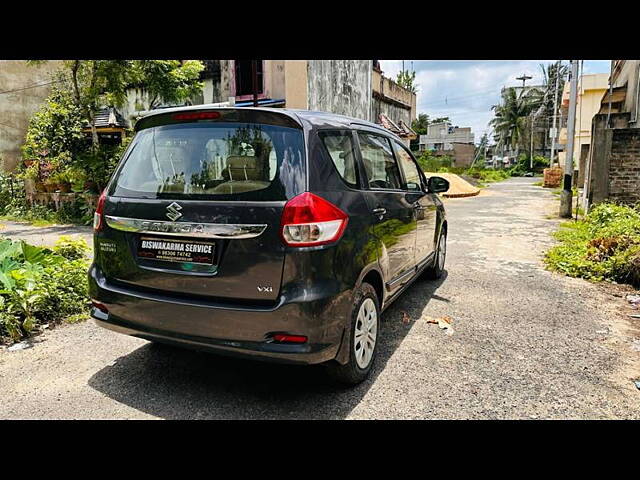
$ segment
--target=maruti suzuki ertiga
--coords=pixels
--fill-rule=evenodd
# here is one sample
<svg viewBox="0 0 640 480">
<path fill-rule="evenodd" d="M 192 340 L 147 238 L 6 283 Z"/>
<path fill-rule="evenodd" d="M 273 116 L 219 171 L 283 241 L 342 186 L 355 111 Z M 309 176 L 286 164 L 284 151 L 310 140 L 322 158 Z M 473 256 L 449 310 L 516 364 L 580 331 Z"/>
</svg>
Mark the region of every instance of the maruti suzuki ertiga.
<svg viewBox="0 0 640 480">
<path fill-rule="evenodd" d="M 400 138 L 373 123 L 327 113 L 265 108 L 221 108 L 202 106 L 159 110 L 140 119 L 135 126 L 136 134 L 99 201 L 94 221 L 95 256 L 89 274 L 93 318 L 103 327 L 150 340 L 276 361 L 312 364 L 325 362 L 336 379 L 349 383 L 361 382 L 371 370 L 381 332 L 380 313 L 419 276 L 440 277 L 445 263 L 447 225 L 444 209 L 435 193 L 448 190 L 448 183 L 438 176 L 427 179 Z"/>
</svg>

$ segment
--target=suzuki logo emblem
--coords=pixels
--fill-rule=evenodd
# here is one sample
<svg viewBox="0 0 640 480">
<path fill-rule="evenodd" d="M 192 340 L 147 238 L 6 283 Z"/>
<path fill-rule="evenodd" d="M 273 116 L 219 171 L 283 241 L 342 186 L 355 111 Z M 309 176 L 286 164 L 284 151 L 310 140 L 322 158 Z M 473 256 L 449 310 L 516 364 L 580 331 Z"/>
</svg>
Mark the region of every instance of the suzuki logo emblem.
<svg viewBox="0 0 640 480">
<path fill-rule="evenodd" d="M 174 221 L 181 217 L 182 215 L 179 211 L 183 209 L 182 208 L 178 203 L 174 202 L 173 202 L 166 208 L 167 210 L 166 215 L 170 220 Z"/>
</svg>

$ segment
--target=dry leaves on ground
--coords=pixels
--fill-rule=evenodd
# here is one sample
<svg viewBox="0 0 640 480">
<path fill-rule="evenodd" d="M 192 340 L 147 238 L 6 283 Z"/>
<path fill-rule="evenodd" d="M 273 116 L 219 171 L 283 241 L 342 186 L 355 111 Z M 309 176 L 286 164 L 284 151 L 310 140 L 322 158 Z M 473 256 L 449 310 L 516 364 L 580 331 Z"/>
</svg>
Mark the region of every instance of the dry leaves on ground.
<svg viewBox="0 0 640 480">
<path fill-rule="evenodd" d="M 427 323 L 437 324 L 441 329 L 445 329 L 448 335 L 453 335 L 454 331 L 451 325 L 454 319 L 447 315 L 445 316 L 437 318 L 430 317 L 426 317 Z"/>
</svg>

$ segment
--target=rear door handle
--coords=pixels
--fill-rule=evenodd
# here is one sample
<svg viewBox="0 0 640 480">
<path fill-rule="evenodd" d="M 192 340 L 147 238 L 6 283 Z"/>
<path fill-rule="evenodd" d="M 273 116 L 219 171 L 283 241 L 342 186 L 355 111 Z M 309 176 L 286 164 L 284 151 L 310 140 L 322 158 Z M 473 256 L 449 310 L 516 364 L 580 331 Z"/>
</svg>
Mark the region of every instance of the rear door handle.
<svg viewBox="0 0 640 480">
<path fill-rule="evenodd" d="M 376 215 L 380 215 L 381 216 L 386 214 L 386 209 L 384 208 L 376 208 L 372 210 L 372 213 Z"/>
</svg>

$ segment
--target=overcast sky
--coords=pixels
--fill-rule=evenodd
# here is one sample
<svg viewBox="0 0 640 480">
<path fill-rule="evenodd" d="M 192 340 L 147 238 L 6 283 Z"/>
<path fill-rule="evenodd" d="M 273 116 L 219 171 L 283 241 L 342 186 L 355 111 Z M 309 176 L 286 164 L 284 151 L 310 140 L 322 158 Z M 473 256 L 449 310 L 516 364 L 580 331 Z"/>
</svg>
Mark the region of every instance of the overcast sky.
<svg viewBox="0 0 640 480">
<path fill-rule="evenodd" d="M 472 60 L 468 61 L 424 60 L 404 60 L 405 70 L 416 70 L 416 82 L 418 86 L 417 101 L 417 113 L 427 113 L 431 118 L 446 116 L 450 117 L 454 125 L 461 127 L 471 126 L 477 143 L 484 132 L 489 132 L 490 128 L 487 124 L 493 116 L 491 107 L 499 101 L 502 86 L 512 86 L 522 84 L 516 78 L 524 73 L 534 78 L 527 81 L 528 85 L 541 84 L 543 77 L 540 64 L 548 64 L 558 60 L 539 60 L 489 61 Z M 584 73 L 610 73 L 610 60 L 584 60 Z M 402 60 L 380 60 L 381 67 L 385 75 L 395 80 L 397 74 L 402 68 Z M 562 61 L 568 65 L 568 60 Z"/>
</svg>

